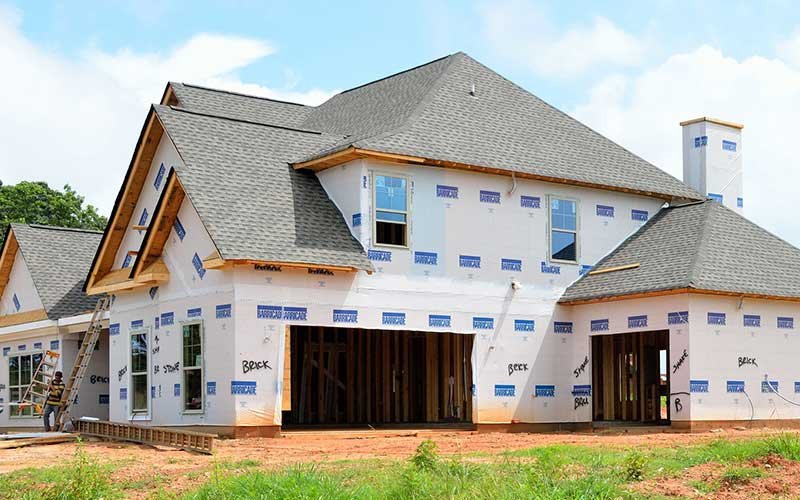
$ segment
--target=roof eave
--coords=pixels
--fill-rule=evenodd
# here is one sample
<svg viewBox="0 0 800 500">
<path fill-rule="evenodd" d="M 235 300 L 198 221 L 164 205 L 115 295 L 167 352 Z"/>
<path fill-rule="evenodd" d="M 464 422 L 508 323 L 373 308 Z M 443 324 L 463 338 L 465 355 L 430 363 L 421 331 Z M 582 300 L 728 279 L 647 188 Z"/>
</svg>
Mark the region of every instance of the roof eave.
<svg viewBox="0 0 800 500">
<path fill-rule="evenodd" d="M 370 158 L 379 160 L 447 168 L 498 175 L 510 176 L 558 184 L 564 184 L 590 188 L 608 190 L 661 199 L 667 202 L 674 203 L 682 200 L 701 201 L 702 197 L 692 198 L 684 194 L 666 193 L 596 183 L 527 173 L 512 170 L 416 156 L 412 156 L 384 151 L 361 148 L 350 145 L 307 160 L 300 161 L 292 164 L 294 170 L 307 169 L 317 172 L 360 158 Z"/>
<path fill-rule="evenodd" d="M 607 295 L 595 297 L 577 297 L 573 299 L 559 300 L 559 305 L 567 306 L 571 306 L 627 300 L 684 294 L 693 294 L 751 298 L 763 300 L 776 300 L 800 303 L 800 297 L 774 295 L 749 292 L 744 292 L 717 290 L 698 288 L 691 285 L 684 287 L 665 288 L 663 289 L 628 293 L 616 295 Z"/>
</svg>

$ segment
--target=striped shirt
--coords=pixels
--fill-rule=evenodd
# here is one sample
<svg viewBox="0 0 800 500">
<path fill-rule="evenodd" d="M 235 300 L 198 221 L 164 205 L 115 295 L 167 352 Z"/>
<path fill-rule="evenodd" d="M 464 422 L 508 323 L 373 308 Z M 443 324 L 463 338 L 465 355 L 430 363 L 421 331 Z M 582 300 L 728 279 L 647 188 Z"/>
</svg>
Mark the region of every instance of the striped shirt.
<svg viewBox="0 0 800 500">
<path fill-rule="evenodd" d="M 61 401 L 62 395 L 65 389 L 65 385 L 63 381 L 56 383 L 58 382 L 52 381 L 48 389 L 48 396 L 45 404 L 61 406 Z"/>
</svg>

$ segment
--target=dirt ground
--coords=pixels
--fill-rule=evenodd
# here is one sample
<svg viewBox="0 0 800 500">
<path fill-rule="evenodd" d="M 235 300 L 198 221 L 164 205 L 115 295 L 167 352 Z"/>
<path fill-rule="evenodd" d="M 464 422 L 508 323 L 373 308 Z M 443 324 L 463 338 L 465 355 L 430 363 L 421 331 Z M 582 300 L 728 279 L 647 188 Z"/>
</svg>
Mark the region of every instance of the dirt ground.
<svg viewBox="0 0 800 500">
<path fill-rule="evenodd" d="M 637 434 L 612 430 L 590 433 L 563 433 L 541 434 L 515 433 L 478 433 L 470 431 L 316 431 L 290 432 L 279 438 L 219 439 L 214 457 L 167 448 L 128 443 L 91 440 L 85 443 L 85 452 L 103 461 L 112 461 L 119 464 L 114 473 L 114 481 L 143 481 L 156 475 L 175 493 L 197 486 L 215 462 L 257 461 L 263 469 L 299 463 L 376 458 L 405 458 L 410 456 L 422 440 L 433 439 L 442 454 L 485 452 L 494 454 L 506 451 L 555 444 L 568 444 L 622 448 L 663 446 L 670 447 L 697 444 L 717 438 L 738 439 L 761 436 L 779 431 L 764 429 L 747 430 L 727 430 L 690 434 L 666 432 Z M 20 469 L 62 463 L 73 456 L 76 444 L 72 443 L 58 444 L 0 451 L 0 474 Z M 800 464 L 780 462 L 779 466 L 787 470 L 787 477 L 795 480 L 800 477 Z M 676 483 L 676 495 L 686 494 Z M 700 471 L 696 474 L 715 474 L 714 470 Z M 663 496 L 665 484 L 658 487 Z"/>
</svg>

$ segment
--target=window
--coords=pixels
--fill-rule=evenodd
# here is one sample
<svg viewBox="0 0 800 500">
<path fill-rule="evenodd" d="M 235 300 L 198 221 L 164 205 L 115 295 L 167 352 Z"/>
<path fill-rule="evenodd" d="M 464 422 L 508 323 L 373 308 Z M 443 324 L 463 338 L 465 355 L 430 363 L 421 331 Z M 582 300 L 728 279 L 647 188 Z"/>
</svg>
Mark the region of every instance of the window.
<svg viewBox="0 0 800 500">
<path fill-rule="evenodd" d="M 550 200 L 550 256 L 551 260 L 571 262 L 577 262 L 577 201 L 552 198 Z"/>
<path fill-rule="evenodd" d="M 408 179 L 404 177 L 395 177 L 383 175 L 375 175 L 374 198 L 374 240 L 376 244 L 408 247 Z"/>
<path fill-rule="evenodd" d="M 147 332 L 140 332 L 131 333 L 131 413 L 135 414 L 148 413 L 148 408 L 149 363 L 148 354 L 148 343 Z"/>
<path fill-rule="evenodd" d="M 203 363 L 202 340 L 202 331 L 200 323 L 183 324 L 183 410 L 187 412 L 203 411 Z"/>
<path fill-rule="evenodd" d="M 18 402 L 31 382 L 32 375 L 36 368 L 42 360 L 42 353 L 25 353 L 27 354 L 9 355 L 8 359 L 9 373 L 9 405 L 10 417 L 25 417 L 40 416 L 42 413 L 32 406 L 25 406 L 20 413 Z M 34 401 L 38 403 L 43 403 L 43 399 L 34 395 Z M 43 382 L 44 380 L 42 375 L 38 375 L 37 380 Z"/>
</svg>

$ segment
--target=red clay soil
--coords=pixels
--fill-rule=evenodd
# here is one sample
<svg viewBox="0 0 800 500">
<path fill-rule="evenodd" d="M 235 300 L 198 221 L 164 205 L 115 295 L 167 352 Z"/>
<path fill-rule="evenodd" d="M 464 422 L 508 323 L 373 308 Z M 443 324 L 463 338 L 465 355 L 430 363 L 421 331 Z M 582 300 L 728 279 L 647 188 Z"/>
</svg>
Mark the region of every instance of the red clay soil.
<svg viewBox="0 0 800 500">
<path fill-rule="evenodd" d="M 298 463 L 377 458 L 408 458 L 424 439 L 434 440 L 442 454 L 483 452 L 493 454 L 508 450 L 514 450 L 554 444 L 568 444 L 619 448 L 652 447 L 670 447 L 697 444 L 718 438 L 733 439 L 752 438 L 779 431 L 764 429 L 752 430 L 730 430 L 691 434 L 666 432 L 639 434 L 620 432 L 530 434 L 526 433 L 479 433 L 468 431 L 315 431 L 291 432 L 280 438 L 217 439 L 215 456 L 202 455 L 163 447 L 158 448 L 131 443 L 90 440 L 85 442 L 85 452 L 101 461 L 116 463 L 113 481 L 148 481 L 160 475 L 162 484 L 177 493 L 195 487 L 206 478 L 214 463 L 233 463 L 243 460 L 257 461 L 263 469 Z M 58 444 L 0 451 L 0 474 L 25 468 L 35 468 L 64 463 L 74 455 L 76 443 Z M 786 480 L 800 478 L 800 465 L 781 463 L 782 470 L 791 471 Z M 753 481 L 764 488 L 769 488 L 767 478 Z M 664 494 L 663 485 L 660 481 L 659 494 Z"/>
<path fill-rule="evenodd" d="M 784 498 L 800 498 L 800 463 L 787 460 L 777 456 L 767 456 L 736 467 L 749 467 L 760 470 L 765 476 L 731 484 L 723 481 L 722 477 L 728 467 L 718 463 L 707 463 L 689 468 L 681 476 L 669 478 L 662 477 L 636 484 L 631 489 L 642 494 L 670 498 L 670 497 L 683 498 L 701 497 L 710 499 L 741 500 Z M 692 486 L 698 482 L 719 487 L 713 493 L 702 493 Z"/>
</svg>

